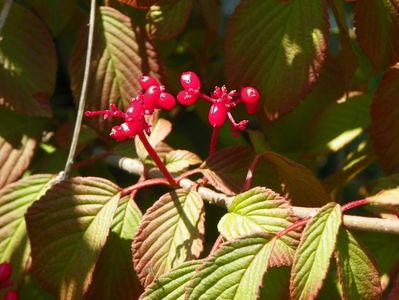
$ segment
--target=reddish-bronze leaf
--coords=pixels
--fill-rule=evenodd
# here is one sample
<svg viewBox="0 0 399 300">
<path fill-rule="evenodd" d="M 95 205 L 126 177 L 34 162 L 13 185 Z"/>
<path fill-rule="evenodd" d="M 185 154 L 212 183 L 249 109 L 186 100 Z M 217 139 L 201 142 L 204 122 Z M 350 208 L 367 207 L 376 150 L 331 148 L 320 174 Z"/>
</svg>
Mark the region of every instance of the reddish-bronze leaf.
<svg viewBox="0 0 399 300">
<path fill-rule="evenodd" d="M 87 99 L 87 109 L 94 110 L 107 109 L 111 102 L 116 103 L 120 109 L 125 109 L 128 105 L 132 97 L 136 95 L 137 90 L 141 90 L 139 82 L 139 78 L 141 74 L 151 75 L 157 77 L 160 69 L 158 62 L 157 56 L 153 47 L 140 28 L 134 24 L 129 17 L 110 7 L 100 7 L 100 12 L 98 15 L 95 30 L 95 35 L 93 49 L 93 58 L 90 72 L 91 76 Z M 75 100 L 78 101 L 82 82 L 87 39 L 87 26 L 84 26 L 73 52 L 70 65 L 71 86 Z M 105 121 L 100 117 L 90 119 L 91 124 L 95 124 L 97 129 L 103 132 L 108 130 L 111 123 L 116 120 Z"/>
<path fill-rule="evenodd" d="M 149 8 L 151 5 L 158 4 L 167 4 L 175 1 L 177 0 L 117 0 L 122 3 L 136 8 L 143 9 Z"/>
<path fill-rule="evenodd" d="M 399 55 L 399 0 L 368 0 L 366 1 L 357 1 L 356 3 L 354 17 L 354 22 L 356 29 L 356 34 L 360 45 L 371 61 L 375 71 L 380 71 L 385 69 L 398 61 Z"/>
<path fill-rule="evenodd" d="M 374 97 L 371 109 L 371 136 L 375 151 L 385 171 L 391 173 L 399 172 L 399 107 L 398 103 L 399 95 L 399 64 L 396 64 L 385 73 Z"/>
</svg>

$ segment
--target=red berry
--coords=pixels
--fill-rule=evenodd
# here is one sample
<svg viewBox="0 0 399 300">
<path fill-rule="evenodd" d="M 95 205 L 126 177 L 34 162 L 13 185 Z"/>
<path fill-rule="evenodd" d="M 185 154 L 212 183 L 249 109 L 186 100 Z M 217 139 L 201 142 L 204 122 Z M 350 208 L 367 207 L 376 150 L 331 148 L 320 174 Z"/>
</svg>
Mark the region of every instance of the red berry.
<svg viewBox="0 0 399 300">
<path fill-rule="evenodd" d="M 259 108 L 259 102 L 254 102 L 256 103 L 246 103 L 246 107 L 248 114 L 254 114 L 258 112 Z"/>
<path fill-rule="evenodd" d="M 12 273 L 12 265 L 9 263 L 1 263 L 0 266 L 0 284 L 3 283 L 7 282 L 10 278 Z"/>
<path fill-rule="evenodd" d="M 226 119 L 227 113 L 228 111 L 226 107 L 223 103 L 214 103 L 211 107 L 208 114 L 208 120 L 210 124 L 214 127 L 219 127 L 223 125 Z"/>
<path fill-rule="evenodd" d="M 180 91 L 177 96 L 177 99 L 181 104 L 186 105 L 191 105 L 195 103 L 198 99 L 198 96 L 194 93 L 190 91 L 182 90 L 184 91 Z"/>
<path fill-rule="evenodd" d="M 139 103 L 141 102 L 137 100 L 133 100 L 126 110 L 125 116 L 126 121 L 131 122 L 139 119 L 143 116 L 144 112 L 144 108 L 142 103 Z"/>
<path fill-rule="evenodd" d="M 176 100 L 175 100 L 174 96 L 166 92 L 161 92 L 158 102 L 158 103 L 161 108 L 166 110 L 170 110 L 174 108 L 176 104 Z"/>
<path fill-rule="evenodd" d="M 159 86 L 159 84 L 156 79 L 150 76 L 141 76 L 139 80 L 139 82 L 141 86 L 144 90 L 146 90 L 152 86 Z"/>
<path fill-rule="evenodd" d="M 201 83 L 199 78 L 196 73 L 189 71 L 185 72 L 184 71 L 181 75 L 180 80 L 182 87 L 186 90 L 191 90 L 189 89 L 195 90 L 199 90 L 201 86 Z"/>
<path fill-rule="evenodd" d="M 114 139 L 119 142 L 124 141 L 127 137 L 127 136 L 122 127 L 118 125 L 116 125 L 111 129 L 110 136 Z"/>
<path fill-rule="evenodd" d="M 159 86 L 152 86 L 148 88 L 148 89 L 144 94 L 143 99 L 144 97 L 144 105 L 145 109 L 152 111 L 155 107 L 155 105 L 157 102 L 160 96 L 161 92 L 161 90 Z"/>
<path fill-rule="evenodd" d="M 9 292 L 8 290 L 6 294 L 5 294 L 3 299 L 6 300 L 18 300 L 18 296 L 17 292 L 13 290 L 9 290 Z"/>
<path fill-rule="evenodd" d="M 242 100 L 246 103 L 250 103 L 252 104 L 258 102 L 260 95 L 258 91 L 255 88 L 251 87 L 245 87 L 241 89 L 241 96 Z"/>
</svg>

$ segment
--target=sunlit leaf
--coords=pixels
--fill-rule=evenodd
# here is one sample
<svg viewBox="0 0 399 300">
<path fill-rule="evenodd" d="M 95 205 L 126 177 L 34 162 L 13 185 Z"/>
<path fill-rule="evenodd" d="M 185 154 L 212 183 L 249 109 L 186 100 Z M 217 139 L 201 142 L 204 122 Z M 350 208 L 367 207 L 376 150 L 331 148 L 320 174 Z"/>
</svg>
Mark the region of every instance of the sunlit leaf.
<svg viewBox="0 0 399 300">
<path fill-rule="evenodd" d="M 399 99 L 399 63 L 398 63 L 387 71 L 384 75 L 375 94 L 372 105 L 371 112 L 371 135 L 374 148 L 379 160 L 386 171 L 389 173 L 399 172 L 399 110 L 397 109 L 397 99 Z"/>
<path fill-rule="evenodd" d="M 227 73 L 229 81 L 235 86 L 252 85 L 259 89 L 266 113 L 270 119 L 274 119 L 291 110 L 302 100 L 309 89 L 317 80 L 325 56 L 327 41 L 328 29 L 326 1 L 299 0 L 293 1 L 255 0 L 243 0 L 239 5 L 230 19 L 226 41 Z"/>
<path fill-rule="evenodd" d="M 134 266 L 140 280 L 145 287 L 152 283 L 156 278 L 187 261 L 198 257 L 203 249 L 204 219 L 203 202 L 199 194 L 195 191 L 177 190 L 168 193 L 161 197 L 145 214 L 140 224 L 132 245 Z"/>
<path fill-rule="evenodd" d="M 141 74 L 158 76 L 159 68 L 157 56 L 152 46 L 143 33 L 132 21 L 129 17 L 110 7 L 101 7 L 96 19 L 95 35 L 93 49 L 93 55 L 90 72 L 91 78 L 88 90 L 86 109 L 95 110 L 107 109 L 110 103 L 114 103 L 121 109 L 125 109 L 138 90 L 142 90 L 138 81 Z M 71 86 L 76 103 L 79 98 L 82 83 L 87 43 L 87 26 L 84 26 L 82 31 L 73 51 L 70 63 L 70 68 Z M 96 128 L 103 132 L 109 128 L 110 124 L 114 124 L 115 120 L 105 121 L 100 117 L 90 118 L 91 124 L 96 124 Z"/>
<path fill-rule="evenodd" d="M 209 183 L 219 190 L 227 194 L 233 194 L 240 191 L 244 182 L 247 170 L 252 160 L 254 155 L 251 149 L 247 147 L 233 147 L 223 149 L 217 152 L 206 160 L 201 166 L 201 172 L 209 181 Z"/>
<path fill-rule="evenodd" d="M 26 115 L 50 117 L 52 115 L 49 103 L 49 99 L 54 90 L 56 70 L 57 66 L 55 48 L 51 37 L 45 25 L 31 12 L 17 3 L 13 3 L 10 12 L 2 32 L 2 39 L 0 45 L 0 106 L 4 106 L 12 110 Z"/>
<path fill-rule="evenodd" d="M 194 0 L 178 0 L 171 4 L 161 5 L 154 5 L 149 8 L 147 15 L 147 23 L 146 25 L 147 31 L 151 37 L 162 40 L 167 40 L 176 37 L 184 28 L 186 24 L 192 8 Z"/>
<path fill-rule="evenodd" d="M 62 182 L 52 187 L 40 200 L 35 202 L 29 209 L 26 218 L 27 226 L 32 249 L 32 272 L 39 282 L 49 288 L 62 299 L 81 299 L 87 290 L 91 281 L 96 262 L 106 241 L 120 197 L 120 189 L 112 183 L 104 179 L 92 177 L 77 177 Z"/>
<path fill-rule="evenodd" d="M 179 172 L 184 170 L 190 166 L 200 164 L 202 161 L 196 154 L 186 150 L 174 150 L 170 152 L 165 156 L 164 162 L 169 172 Z"/>
<path fill-rule="evenodd" d="M 230 241 L 222 244 L 221 248 L 213 255 L 206 259 L 203 264 L 199 267 L 191 282 L 188 286 L 186 292 L 186 299 L 230 299 L 234 300 L 247 299 L 256 299 L 259 294 L 260 287 L 263 279 L 263 275 L 266 271 L 268 266 L 268 261 L 271 254 L 274 240 L 267 234 L 258 233 L 254 235 Z"/>
<path fill-rule="evenodd" d="M 39 199 L 42 194 L 44 194 L 53 175 L 47 174 L 40 174 L 27 177 L 8 185 L 0 190 L 0 261 L 7 261 L 12 263 L 13 267 L 12 279 L 17 282 L 26 270 L 26 268 L 30 253 L 30 248 L 24 216 L 28 208 L 35 201 Z"/>
<path fill-rule="evenodd" d="M 371 299 L 381 299 L 382 290 L 378 272 L 368 256 L 365 253 L 360 245 L 351 233 L 346 229 L 342 228 L 338 235 L 336 256 L 337 260 L 337 266 L 344 299 L 362 299 L 366 300 Z"/>
<path fill-rule="evenodd" d="M 141 295 L 140 299 L 145 300 L 157 300 L 161 299 L 168 300 L 183 300 L 184 298 L 185 288 L 187 284 L 191 279 L 195 273 L 196 269 L 202 264 L 202 260 L 192 260 L 184 263 L 167 273 L 163 275 L 147 287 L 146 291 Z"/>
<path fill-rule="evenodd" d="M 338 233 L 341 222 L 341 210 L 340 206 L 334 203 L 330 203 L 321 208 L 306 227 L 302 235 L 301 240 L 296 252 L 291 274 L 290 289 L 291 299 L 307 299 L 305 300 L 315 299 L 318 293 L 321 288 L 329 267 L 331 257 L 335 248 Z"/>
</svg>

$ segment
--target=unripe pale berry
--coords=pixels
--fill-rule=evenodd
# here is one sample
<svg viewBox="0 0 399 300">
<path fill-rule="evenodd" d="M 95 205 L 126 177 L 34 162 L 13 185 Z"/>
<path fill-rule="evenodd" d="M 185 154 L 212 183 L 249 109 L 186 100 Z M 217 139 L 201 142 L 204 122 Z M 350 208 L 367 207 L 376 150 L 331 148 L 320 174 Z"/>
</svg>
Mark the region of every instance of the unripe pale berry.
<svg viewBox="0 0 399 300">
<path fill-rule="evenodd" d="M 211 107 L 208 114 L 208 120 L 212 127 L 219 127 L 223 125 L 226 119 L 227 113 L 228 111 L 226 107 L 223 103 L 214 103 Z"/>
<path fill-rule="evenodd" d="M 180 82 L 182 86 L 185 90 L 191 90 L 189 89 L 196 90 L 200 90 L 201 84 L 200 80 L 197 74 L 193 72 L 189 71 L 181 73 Z"/>
<path fill-rule="evenodd" d="M 179 92 L 177 96 L 177 99 L 181 104 L 186 105 L 191 105 L 195 103 L 198 99 L 198 96 L 194 93 L 190 91 L 183 90 Z"/>
<path fill-rule="evenodd" d="M 152 86 L 159 86 L 159 84 L 156 79 L 150 76 L 141 76 L 139 80 L 139 82 L 141 86 L 144 90 L 146 90 Z"/>
<path fill-rule="evenodd" d="M 166 92 L 161 92 L 160 96 L 159 97 L 158 103 L 161 108 L 166 110 L 170 110 L 174 108 L 176 104 L 176 100 L 175 100 L 174 96 Z"/>
<path fill-rule="evenodd" d="M 6 300 L 18 300 L 18 296 L 17 292 L 13 290 L 9 290 L 9 292 L 8 290 L 6 294 L 5 294 L 3 299 Z"/>
<path fill-rule="evenodd" d="M 246 103 L 246 109 L 249 115 L 250 114 L 254 114 L 258 112 L 259 108 L 259 102 L 254 102 L 256 103 Z"/>
<path fill-rule="evenodd" d="M 258 102 L 260 95 L 258 91 L 255 88 L 251 87 L 245 87 L 241 89 L 241 96 L 242 100 L 246 103 L 250 103 L 252 104 Z"/>
<path fill-rule="evenodd" d="M 155 105 L 159 98 L 161 93 L 160 87 L 158 86 L 152 86 L 147 89 L 143 96 L 144 100 L 144 105 L 145 109 L 152 111 L 155 107 Z"/>
<path fill-rule="evenodd" d="M 3 283 L 7 282 L 10 278 L 12 273 L 12 265 L 9 263 L 1 263 L 0 266 L 0 284 Z"/>
</svg>

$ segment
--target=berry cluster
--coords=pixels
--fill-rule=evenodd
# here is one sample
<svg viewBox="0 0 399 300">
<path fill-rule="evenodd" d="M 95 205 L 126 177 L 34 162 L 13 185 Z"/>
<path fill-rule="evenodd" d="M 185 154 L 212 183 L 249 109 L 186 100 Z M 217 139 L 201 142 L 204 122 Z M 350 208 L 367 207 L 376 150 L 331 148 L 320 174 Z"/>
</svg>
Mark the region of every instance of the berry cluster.
<svg viewBox="0 0 399 300">
<path fill-rule="evenodd" d="M 12 283 L 10 280 L 12 273 L 12 265 L 9 263 L 1 263 L 0 266 L 0 289 L 2 289 L 8 287 L 12 285 Z M 5 294 L 3 299 L 6 300 L 17 300 L 18 298 L 17 292 L 13 290 L 8 290 Z"/>
<path fill-rule="evenodd" d="M 177 100 L 184 105 L 191 105 L 197 102 L 198 98 L 200 97 L 212 103 L 208 115 L 208 120 L 212 127 L 221 127 L 225 122 L 227 118 L 230 123 L 235 138 L 237 135 L 237 131 L 244 131 L 248 123 L 248 120 L 244 120 L 237 123 L 234 119 L 230 112 L 230 110 L 240 103 L 244 101 L 248 113 L 253 114 L 257 112 L 259 108 L 259 103 L 260 94 L 254 87 L 243 87 L 241 90 L 240 95 L 234 90 L 230 91 L 229 92 L 225 86 L 220 87 L 216 86 L 210 97 L 200 92 L 201 82 L 196 73 L 189 71 L 182 73 L 180 78 L 180 82 L 184 90 L 180 91 L 177 96 Z"/>
<path fill-rule="evenodd" d="M 137 96 L 132 99 L 125 112 L 120 111 L 115 104 L 110 104 L 109 110 L 91 111 L 86 111 L 85 116 L 90 117 L 92 116 L 103 115 L 106 120 L 109 116 L 123 118 L 125 122 L 112 128 L 110 135 L 113 138 L 118 141 L 123 141 L 128 138 L 132 139 L 138 134 L 145 131 L 149 134 L 150 132 L 150 126 L 147 121 L 145 115 L 151 115 L 155 110 L 160 108 L 168 110 L 172 109 L 176 104 L 175 97 L 166 92 L 164 86 L 159 84 L 156 79 L 150 76 L 142 76 L 139 81 L 144 92 L 138 92 Z"/>
</svg>

